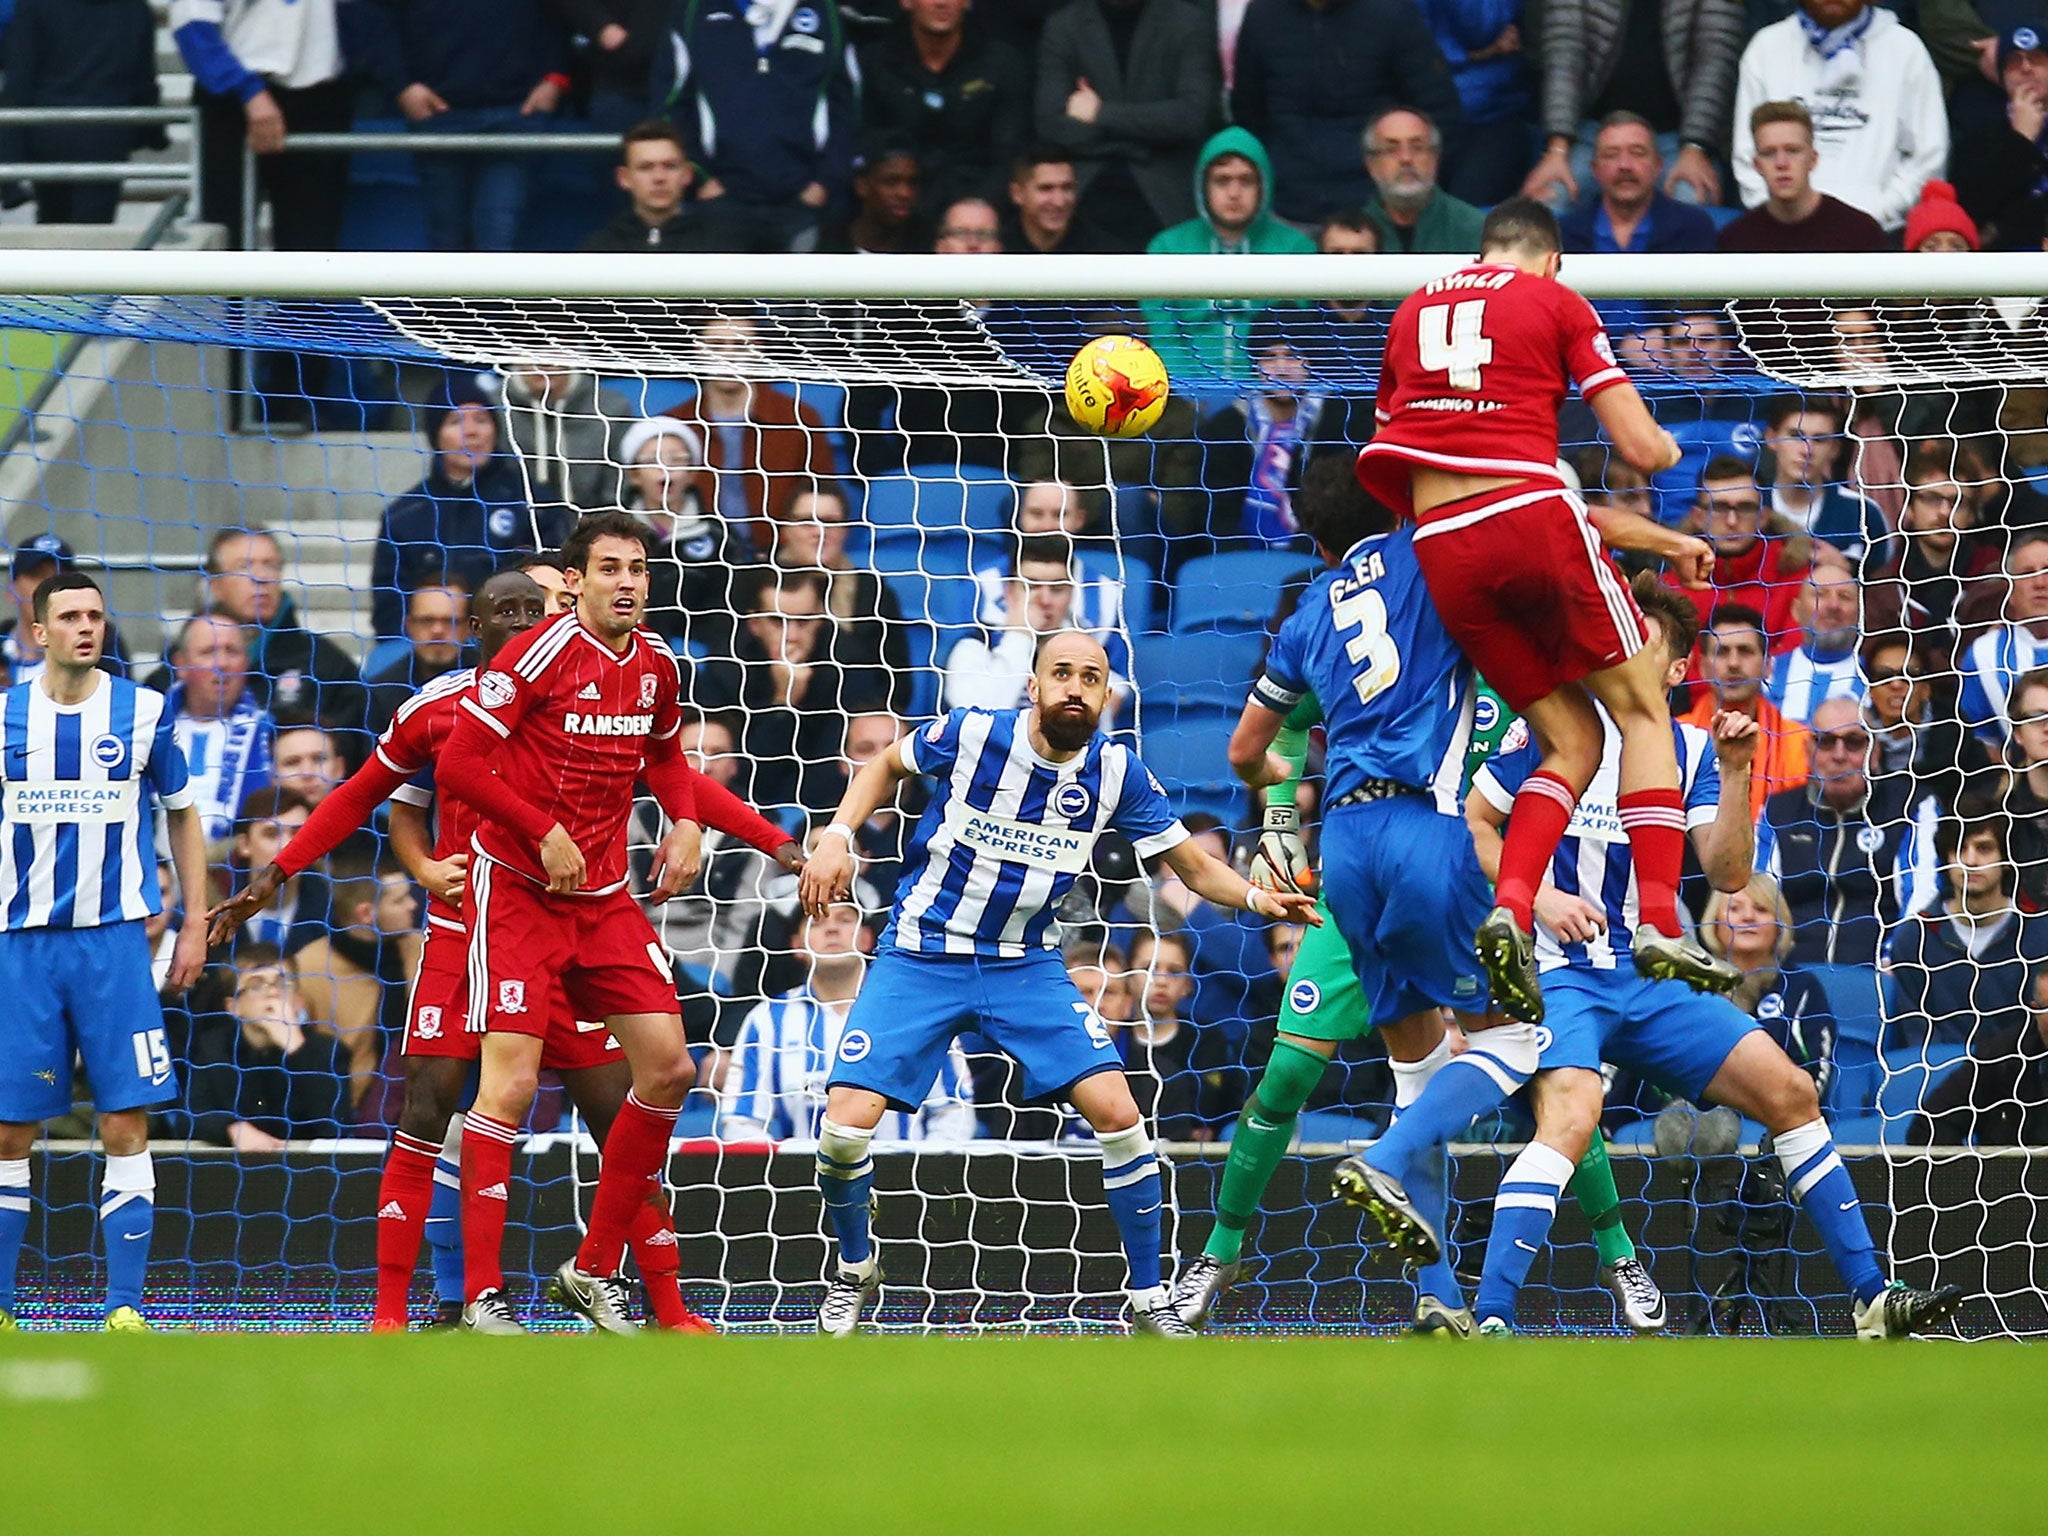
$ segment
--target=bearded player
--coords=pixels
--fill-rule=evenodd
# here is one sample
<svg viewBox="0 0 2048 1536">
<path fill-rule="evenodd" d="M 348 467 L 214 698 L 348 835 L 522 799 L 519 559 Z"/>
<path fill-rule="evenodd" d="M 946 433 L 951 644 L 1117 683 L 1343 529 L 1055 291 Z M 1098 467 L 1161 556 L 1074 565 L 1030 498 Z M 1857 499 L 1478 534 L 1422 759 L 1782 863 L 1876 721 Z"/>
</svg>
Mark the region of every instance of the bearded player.
<svg viewBox="0 0 2048 1536">
<path fill-rule="evenodd" d="M 1834 1146 L 1814 1082 L 1754 1020 L 1725 998 L 1698 996 L 1675 983 L 1634 975 L 1626 956 L 1639 882 L 1615 815 L 1620 743 L 1607 731 L 1600 768 L 1574 815 L 1539 898 L 1539 954 L 1551 1003 L 1539 1072 L 1531 1084 L 1537 1133 L 1502 1175 L 1476 1308 L 1481 1334 L 1512 1333 L 1518 1294 L 1551 1225 L 1560 1191 L 1596 1128 L 1603 1101 L 1602 1060 L 1634 1071 L 1691 1101 L 1722 1104 L 1764 1124 L 1784 1171 L 1786 1188 L 1813 1222 L 1854 1299 L 1854 1323 L 1860 1338 L 1892 1338 L 1930 1331 L 1954 1315 L 1964 1296 L 1954 1285 L 1924 1290 L 1886 1279 L 1854 1185 Z M 1721 891 L 1742 889 L 1754 855 L 1747 780 L 1758 728 L 1743 715 L 1721 712 L 1710 734 L 1687 724 L 1672 727 L 1686 792 L 1687 820 L 1706 876 Z M 1482 866 L 1496 865 L 1516 788 L 1535 767 L 1536 751 L 1524 743 L 1478 770 L 1466 812 Z M 1682 680 L 1698 623 L 1692 605 L 1645 573 L 1635 587 L 1672 686 Z"/>
<path fill-rule="evenodd" d="M 1538 202 L 1516 197 L 1491 210 L 1482 229 L 1480 262 L 1429 284 L 1404 301 L 1391 324 L 1378 387 L 1378 433 L 1359 455 L 1358 476 L 1381 500 L 1416 519 L 1415 552 L 1444 625 L 1489 683 L 1530 726 L 1542 748 L 1542 765 L 1523 786 L 1510 822 L 1492 909 L 1475 935 L 1497 1006 L 1519 1019 L 1538 1023 L 1543 1008 L 1533 940 L 1535 895 L 1579 797 L 1599 766 L 1603 733 L 1594 698 L 1604 705 L 1622 737 L 1619 818 L 1633 850 L 1642 896 L 1632 963 L 1641 974 L 1726 992 L 1740 975 L 1684 933 L 1676 909 L 1686 827 L 1659 649 L 1648 644 L 1642 613 L 1601 543 L 1663 557 L 1689 586 L 1704 587 L 1713 562 L 1709 545 L 1614 508 L 1587 509 L 1557 470 L 1557 407 L 1574 384 L 1623 458 L 1647 475 L 1673 467 L 1681 454 L 1622 371 L 1592 306 L 1557 281 L 1561 244 L 1555 217 Z"/>
<path fill-rule="evenodd" d="M 551 1294 L 605 1332 L 634 1332 L 618 1272 L 634 1212 L 658 1184 L 676 1114 L 695 1078 L 666 954 L 627 886 L 626 833 L 636 782 L 644 780 L 672 822 L 655 859 L 653 896 L 666 901 L 686 886 L 699 862 L 696 780 L 679 753 L 680 673 L 664 642 L 640 626 L 648 589 L 647 531 L 632 517 L 611 512 L 583 518 L 565 543 L 562 562 L 577 607 L 510 641 L 468 694 L 437 773 L 440 790 L 478 812 L 466 898 L 469 920 L 469 1030 L 482 1033 L 478 1094 L 464 1125 L 461 1175 L 467 1327 L 492 1334 L 521 1331 L 503 1291 L 500 1258 L 513 1142 L 535 1092 L 545 1033 L 546 1002 L 559 982 L 578 1019 L 600 1019 L 624 1047 L 634 1078 L 607 1141 L 584 1244 L 553 1276 Z M 786 840 L 775 855 L 788 868 L 802 861 Z"/>
<path fill-rule="evenodd" d="M 283 882 L 310 866 L 365 823 L 378 804 L 391 797 L 391 841 L 402 864 L 429 892 L 427 939 L 408 1011 L 404 1053 L 405 1101 L 383 1173 L 378 1203 L 378 1291 L 372 1329 L 397 1332 L 406 1326 L 408 1294 L 424 1232 L 431 1236 L 444 1190 L 459 1177 L 460 1129 L 450 1127 L 469 1070 L 479 1057 L 479 1037 L 467 1029 L 467 931 L 462 909 L 474 817 L 460 802 L 442 801 L 438 842 L 432 834 L 433 767 L 453 730 L 460 699 L 474 683 L 475 670 L 464 669 L 433 680 L 399 710 L 368 763 L 324 801 L 279 855 L 239 896 L 212 912 L 212 943 L 222 943 L 251 915 L 266 908 Z M 622 1051 L 604 1030 L 579 1028 L 559 991 L 552 1001 L 542 1066 L 560 1073 L 567 1091 L 601 1148 L 631 1081 Z M 489 669 L 502 647 L 555 612 L 548 593 L 521 568 L 488 578 L 470 604 L 469 628 L 481 668 Z M 684 1305 L 676 1281 L 676 1247 L 665 1201 L 657 1187 L 636 1217 L 629 1237 L 654 1319 L 662 1327 L 692 1332 L 710 1328 Z M 788 843 L 786 836 L 721 789 L 699 783 L 699 814 L 758 845 Z M 443 1281 L 444 1310 L 451 1296 L 458 1317 L 462 1304 L 460 1244 L 449 1242 L 454 1284 Z M 459 1222 L 459 1203 L 449 1191 L 448 1226 Z"/>
<path fill-rule="evenodd" d="M 873 1174 L 869 1146 L 887 1109 L 915 1110 L 931 1089 L 956 1034 L 979 1030 L 1021 1064 L 1027 1097 L 1068 1099 L 1093 1128 L 1102 1152 L 1104 1194 L 1126 1250 L 1133 1329 L 1168 1337 L 1192 1337 L 1161 1281 L 1161 1183 L 1158 1162 L 1108 1029 L 1082 998 L 1059 957 L 1057 911 L 1104 831 L 1128 835 L 1142 859 L 1159 858 L 1206 901 L 1273 920 L 1320 922 L 1309 896 L 1255 888 L 1194 841 L 1137 755 L 1097 730 L 1111 680 L 1107 654 L 1094 638 L 1070 629 L 1043 640 L 1028 685 L 1029 707 L 999 712 L 959 708 L 872 759 L 854 776 L 800 883 L 803 906 L 815 917 L 846 896 L 852 877 L 855 830 L 895 797 L 903 779 L 928 774 L 936 788 L 911 840 L 887 929 L 843 1032 L 830 1075 L 817 1155 L 819 1185 L 836 1240 L 836 1265 L 817 1319 L 820 1333 L 852 1335 L 883 1279 L 870 1227 Z"/>
</svg>

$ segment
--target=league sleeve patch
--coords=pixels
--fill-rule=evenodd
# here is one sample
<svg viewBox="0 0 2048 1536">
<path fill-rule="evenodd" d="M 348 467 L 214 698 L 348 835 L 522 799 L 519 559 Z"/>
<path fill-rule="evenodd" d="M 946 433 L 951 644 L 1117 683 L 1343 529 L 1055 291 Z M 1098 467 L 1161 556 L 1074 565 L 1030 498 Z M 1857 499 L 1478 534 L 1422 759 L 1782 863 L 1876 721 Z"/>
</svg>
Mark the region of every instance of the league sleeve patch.
<svg viewBox="0 0 2048 1536">
<path fill-rule="evenodd" d="M 497 710 L 512 703 L 517 694 L 517 686 L 512 676 L 497 670 L 491 670 L 482 674 L 478 681 L 477 688 L 479 701 L 486 709 Z"/>
<path fill-rule="evenodd" d="M 1518 718 L 1510 724 L 1502 738 L 1498 751 L 1503 756 L 1521 749 L 1529 743 L 1529 728 L 1525 719 Z"/>
</svg>

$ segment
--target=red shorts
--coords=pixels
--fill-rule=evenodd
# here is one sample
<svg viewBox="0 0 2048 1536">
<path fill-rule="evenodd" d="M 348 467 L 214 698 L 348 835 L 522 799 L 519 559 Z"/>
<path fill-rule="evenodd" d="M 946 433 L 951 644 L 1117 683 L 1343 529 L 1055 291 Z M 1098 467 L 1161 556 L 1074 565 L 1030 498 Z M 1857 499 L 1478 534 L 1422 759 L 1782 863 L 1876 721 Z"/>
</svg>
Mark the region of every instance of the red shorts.
<svg viewBox="0 0 2048 1536">
<path fill-rule="evenodd" d="M 475 1061 L 480 1054 L 482 1035 L 468 1031 L 468 982 L 466 934 L 429 924 L 409 1007 L 406 1032 L 401 1054 Z M 570 1010 L 565 992 L 557 987 L 547 1013 L 541 1068 L 561 1072 L 624 1061 L 624 1052 L 602 1023 L 579 1023 Z"/>
<path fill-rule="evenodd" d="M 1567 684 L 1627 660 L 1647 642 L 1646 624 L 1625 579 L 1604 550 L 1576 498 L 1560 491 L 1501 488 L 1446 504 L 1427 513 L 1417 530 L 1413 548 L 1444 626 L 1484 678 L 1516 713 Z"/>
<path fill-rule="evenodd" d="M 576 1018 L 601 1019 L 622 1014 L 680 1014 L 680 1008 L 667 953 L 628 890 L 597 897 L 560 896 L 493 860 L 478 855 L 472 859 L 466 905 L 470 926 L 468 964 L 471 1029 L 537 1035 L 546 1033 L 547 1001 L 561 987 Z"/>
</svg>

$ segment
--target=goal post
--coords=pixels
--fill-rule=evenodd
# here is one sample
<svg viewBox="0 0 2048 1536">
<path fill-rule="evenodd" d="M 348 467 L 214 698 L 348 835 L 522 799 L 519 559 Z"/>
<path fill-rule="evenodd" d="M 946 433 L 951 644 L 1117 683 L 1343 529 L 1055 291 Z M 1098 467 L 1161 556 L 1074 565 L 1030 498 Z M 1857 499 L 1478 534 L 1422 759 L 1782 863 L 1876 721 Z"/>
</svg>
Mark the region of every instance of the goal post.
<svg viewBox="0 0 2048 1536">
<path fill-rule="evenodd" d="M 1105 638 L 1119 679 L 1117 717 L 1180 806 L 1244 840 L 1258 822 L 1221 753 L 1277 610 L 1317 564 L 1290 521 L 1301 464 L 1363 440 L 1390 309 L 1458 257 L 619 256 L 17 251 L 0 253 L 0 340 L 57 331 L 98 341 L 0 465 L 9 549 L 49 535 L 104 572 L 136 675 L 175 677 L 189 620 L 268 584 L 379 687 L 277 660 L 276 613 L 258 616 L 242 663 L 278 728 L 319 724 L 347 762 L 412 674 L 411 593 L 465 587 L 518 549 L 553 543 L 575 511 L 626 507 L 659 533 L 654 621 L 687 660 L 696 750 L 794 833 L 822 816 L 850 768 L 948 704 L 1018 693 L 1034 603 Z M 1865 702 L 1873 791 L 1813 813 L 1863 865 L 1861 883 L 1777 857 L 1800 931 L 1788 962 L 1831 1016 L 1826 1098 L 1879 1236 L 1908 1278 L 1965 1285 L 1968 1334 L 2048 1333 L 2048 1160 L 2048 1114 L 2034 1098 L 2033 929 L 2048 922 L 2048 747 L 2030 800 L 2029 592 L 2012 554 L 2047 511 L 2048 254 L 1567 257 L 1561 279 L 1602 307 L 1624 362 L 1687 458 L 1648 486 L 1605 468 L 1591 413 L 1566 407 L 1562 446 L 1585 490 L 1683 523 L 1709 465 L 1741 461 L 1779 555 L 1740 595 L 1767 610 L 1766 695 L 1797 721 L 1834 694 Z M 819 1225 L 808 1169 L 822 1041 L 836 1039 L 844 1000 L 801 995 L 845 957 L 805 952 L 790 890 L 743 847 L 714 844 L 703 889 L 655 915 L 716 1094 L 692 1102 L 672 1167 L 691 1295 L 736 1326 L 788 1326 L 806 1302 Z M 1120 1280 L 1087 1139 L 1058 1112 L 1024 1102 L 1000 1058 L 975 1041 L 883 1158 L 883 1243 L 914 1246 L 883 1321 L 902 1328 L 1095 1327 L 1113 1319 Z M 1270 1046 L 1289 954 L 1205 915 L 1111 850 L 1064 914 L 1070 935 L 1109 947 L 1073 958 L 1176 1155 L 1170 1239 L 1191 1254 L 1208 1231 L 1226 1135 Z M 1739 1126 L 1737 1149 L 1702 1158 L 1673 1142 L 1676 1110 L 1651 1087 L 1619 1083 L 1608 1114 L 1628 1218 L 1682 1318 L 1703 1327 L 1839 1331 L 1848 1315 L 1819 1251 Z M 1250 1329 L 1398 1326 L 1404 1282 L 1323 1196 L 1327 1156 L 1384 1128 L 1392 1087 L 1370 1044 L 1341 1051 L 1247 1248 L 1262 1262 L 1224 1320 Z M 363 1152 L 319 1172 L 313 1141 L 384 1137 L 398 1108 L 395 1006 L 377 917 L 314 949 L 315 1037 L 342 1092 L 271 1179 L 295 1211 L 319 1188 L 361 1189 Z M 1059 383 L 1075 345 L 1108 329 L 1153 336 L 1175 371 L 1168 415 L 1146 438 L 1095 439 L 1065 419 Z M 1561 1330 L 1608 1326 L 1582 1220 L 1566 1214 L 1532 1288 L 1531 1315 Z M 1513 1113 L 1478 1128 L 1459 1162 L 1457 1241 L 1476 1269 L 1498 1166 L 1528 1125 Z M 522 1239 L 539 1255 L 593 1179 L 588 1143 L 537 1141 L 533 1226 Z M 2001 837 L 2016 905 L 1950 921 L 1956 837 L 1987 824 Z M 178 1024 L 181 1083 L 236 1081 L 236 1031 L 220 1005 L 232 967 Z M 337 856 L 299 920 L 345 927 L 387 851 L 375 842 Z M 215 856 L 228 883 L 249 855 L 215 729 L 194 737 L 218 796 Z M 201 1108 L 184 1101 L 159 1129 L 192 1142 L 194 1199 L 231 1199 Z M 254 1307 L 268 1260 L 191 1252 L 186 1279 Z M 228 531 L 269 529 L 283 571 L 196 570 Z M 234 430 L 250 380 L 303 406 L 312 428 Z M 871 839 L 865 904 L 884 908 L 911 805 Z M 1814 554 L 1855 583 L 1855 620 L 1822 633 Z M 366 1283 L 360 1243 L 329 1244 L 335 1318 L 348 1318 Z M 481 454 L 440 436 L 467 402 L 491 424 Z M 1168 944 L 1125 973 L 1140 935 L 1190 930 L 1191 975 Z M 80 1225 L 73 1209 L 31 1235 L 53 1265 Z M 551 1086 L 531 1128 L 543 1138 L 574 1120 Z M 204 1233 L 233 1250 L 233 1210 L 210 1209 Z M 1024 573 L 1052 539 L 1066 582 Z M 643 815 L 632 833 L 643 867 L 659 825 Z M 230 357 L 297 359 L 245 377 Z"/>
</svg>

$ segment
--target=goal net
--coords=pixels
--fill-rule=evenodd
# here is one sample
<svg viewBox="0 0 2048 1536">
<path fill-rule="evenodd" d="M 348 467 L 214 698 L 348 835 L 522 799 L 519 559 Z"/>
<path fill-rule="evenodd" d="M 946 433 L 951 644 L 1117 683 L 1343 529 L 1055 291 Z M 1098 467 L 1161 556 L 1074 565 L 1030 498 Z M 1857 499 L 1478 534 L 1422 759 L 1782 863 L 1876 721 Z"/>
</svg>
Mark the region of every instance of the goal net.
<svg viewBox="0 0 2048 1536">
<path fill-rule="evenodd" d="M 17 598 L 62 560 L 103 575 L 129 674 L 175 690 L 223 893 L 265 860 L 417 685 L 468 660 L 467 599 L 492 570 L 558 543 L 578 512 L 625 508 L 655 533 L 652 623 L 683 657 L 696 760 L 800 838 L 824 822 L 853 769 L 947 707 L 1020 705 L 1035 636 L 1071 625 L 1103 639 L 1116 673 L 1112 718 L 1203 836 L 1244 864 L 1259 822 L 1223 751 L 1273 628 L 1319 565 L 1293 520 L 1304 468 L 1365 441 L 1386 321 L 1402 295 L 1455 264 L 1442 258 L 599 258 L 21 253 L 0 258 L 0 346 L 20 388 L 0 472 Z M 1901 1277 L 1967 1289 L 1966 1335 L 2048 1332 L 2048 982 L 2048 527 L 2048 285 L 2033 258 L 1845 257 L 1822 272 L 1757 261 L 1571 258 L 1567 277 L 1599 303 L 1622 359 L 1686 458 L 1648 482 L 1606 451 L 1582 402 L 1562 410 L 1563 453 L 1584 493 L 1714 538 L 1721 570 L 1678 710 L 1703 723 L 1721 706 L 1762 716 L 1753 817 L 1763 880 L 1716 900 L 1693 865 L 1686 907 L 1751 974 L 1738 999 L 1817 1081 L 1879 1241 Z M 236 953 L 166 1014 L 180 1097 L 155 1125 L 163 1189 L 151 1305 L 202 1322 L 339 1328 L 368 1316 L 378 1161 L 404 1100 L 399 1047 L 421 912 L 381 822 L 300 878 L 242 941 L 277 943 L 298 970 L 299 1014 L 279 1021 L 236 1012 Z M 825 1077 L 922 803 L 917 787 L 862 832 L 858 926 L 800 923 L 791 882 L 751 849 L 714 833 L 698 885 L 650 914 L 666 945 L 701 1073 L 669 1166 L 686 1295 L 725 1328 L 808 1327 L 827 1258 L 811 1163 Z M 890 1116 L 878 1152 L 885 1329 L 1104 1328 L 1121 1317 L 1123 1269 L 1087 1127 L 1058 1106 L 1029 1101 L 1008 1058 L 968 1035 L 917 1113 Z M 1274 1041 L 1294 940 L 1216 912 L 1109 840 L 1061 912 L 1070 971 L 1119 1047 L 1170 1162 L 1168 1249 L 1192 1256 L 1208 1233 L 1230 1133 Z M 1605 1116 L 1628 1232 L 1673 1303 L 1674 1329 L 1844 1332 L 1848 1303 L 1753 1125 L 1615 1073 Z M 1398 1330 L 1411 1318 L 1412 1285 L 1327 1191 L 1330 1162 L 1386 1126 L 1393 1083 L 1371 1036 L 1340 1048 L 1246 1242 L 1251 1266 L 1216 1318 L 1223 1330 Z M 549 1076 L 527 1124 L 506 1267 L 539 1322 L 538 1282 L 570 1249 L 597 1166 L 574 1105 Z M 39 1152 L 22 1315 L 62 1323 L 94 1311 L 93 1154 L 82 1103 Z M 1058 384 L 1079 345 L 1118 332 L 1151 338 L 1174 379 L 1165 418 L 1144 438 L 1105 440 L 1068 420 Z M 1527 1326 L 1614 1330 L 1585 1221 L 1565 1212 L 1523 1304 Z M 1471 1129 L 1453 1161 L 1460 1271 L 1476 1278 L 1498 1174 L 1530 1127 L 1517 1107 Z M 15 681 L 39 665 L 25 623 L 0 640 Z M 643 887 L 662 823 L 649 803 L 632 826 Z M 1319 746 L 1301 799 L 1312 843 Z"/>
</svg>

